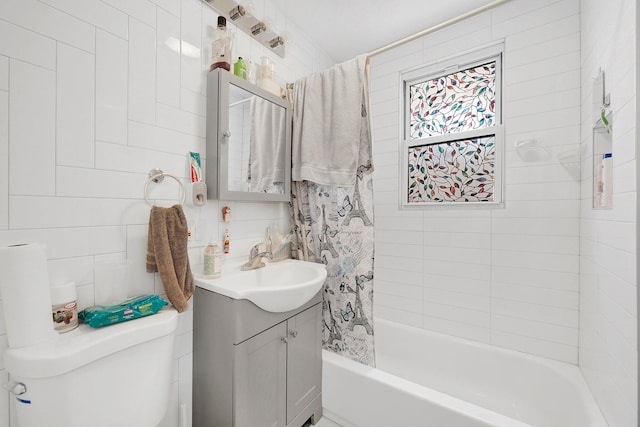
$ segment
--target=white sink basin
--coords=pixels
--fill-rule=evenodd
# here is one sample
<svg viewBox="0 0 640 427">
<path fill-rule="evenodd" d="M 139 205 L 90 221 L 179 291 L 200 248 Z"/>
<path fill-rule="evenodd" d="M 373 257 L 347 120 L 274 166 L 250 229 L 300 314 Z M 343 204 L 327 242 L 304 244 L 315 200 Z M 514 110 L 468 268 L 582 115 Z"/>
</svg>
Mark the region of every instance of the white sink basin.
<svg viewBox="0 0 640 427">
<path fill-rule="evenodd" d="M 225 266 L 222 277 L 217 279 L 207 279 L 200 275 L 194 275 L 196 285 L 204 289 L 218 293 L 236 299 L 247 299 L 266 311 L 275 312 L 285 312 L 298 308 L 310 300 L 321 288 L 327 276 L 326 268 L 324 264 L 289 259 L 274 263 L 267 263 L 265 267 L 247 271 L 240 271 L 241 264 Z"/>
</svg>

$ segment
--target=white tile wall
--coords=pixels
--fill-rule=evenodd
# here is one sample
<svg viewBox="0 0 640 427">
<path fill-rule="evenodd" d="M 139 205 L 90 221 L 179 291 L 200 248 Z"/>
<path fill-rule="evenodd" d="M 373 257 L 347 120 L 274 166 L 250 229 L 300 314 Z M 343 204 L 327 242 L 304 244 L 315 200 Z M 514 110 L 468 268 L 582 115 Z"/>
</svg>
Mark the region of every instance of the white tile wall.
<svg viewBox="0 0 640 427">
<path fill-rule="evenodd" d="M 152 126 L 141 123 L 130 121 L 128 125 L 129 145 L 151 150 L 178 154 L 182 155 L 186 151 L 204 152 L 205 142 L 204 138 L 175 130 L 156 126 Z M 108 149 L 105 144 L 104 149 Z M 110 148 L 115 150 L 117 147 Z M 100 160 L 100 156 L 98 156 L 98 161 Z"/>
<path fill-rule="evenodd" d="M 636 40 L 638 4 L 631 0 L 616 0 L 605 5 L 593 0 L 581 0 L 582 90 L 583 108 L 582 115 L 582 150 L 585 155 L 582 162 L 581 248 L 580 339 L 579 355 L 580 366 L 610 426 L 636 427 L 638 414 L 637 305 L 636 188 L 637 142 L 637 88 L 635 81 L 637 71 L 638 49 Z M 611 94 L 613 117 L 613 152 L 615 160 L 613 175 L 614 204 L 612 210 L 598 211 L 591 208 L 592 186 L 591 108 L 592 80 L 600 67 L 605 71 L 605 91 Z"/>
<path fill-rule="evenodd" d="M 95 27 L 84 22 L 68 14 L 36 0 L 7 0 L 0 3 L 0 15 L 5 20 L 55 40 L 71 45 L 89 52 L 95 52 Z"/>
<path fill-rule="evenodd" d="M 180 2 L 177 2 L 173 0 L 150 0 L 151 2 L 155 4 L 160 8 L 161 8 L 175 16 L 180 16 Z"/>
<path fill-rule="evenodd" d="M 373 58 L 372 65 L 372 100 L 375 174 L 374 195 L 376 218 L 376 278 L 384 284 L 376 289 L 375 316 L 573 363 L 578 362 L 580 162 L 580 49 L 579 0 L 531 2 L 514 0 L 493 10 Z M 505 207 L 487 209 L 452 208 L 400 211 L 398 204 L 399 75 L 404 70 L 499 40 L 505 43 L 504 55 L 505 193 Z M 526 150 L 515 150 L 515 141 L 536 140 L 535 144 Z M 422 298 L 422 306 L 415 304 L 416 298 Z"/>
<path fill-rule="evenodd" d="M 49 196 L 54 195 L 55 185 L 56 137 L 56 74 L 52 71 L 11 58 L 9 66 L 9 189 L 10 195 L 26 195 Z M 21 96 L 12 96 L 18 92 Z"/>
<path fill-rule="evenodd" d="M 94 167 L 95 121 L 95 55 L 58 42 L 57 54 L 56 117 L 56 161 L 58 165 L 78 166 L 90 168 Z"/>
<path fill-rule="evenodd" d="M 55 40 L 40 35 L 32 31 L 10 23 L 0 19 L 0 54 L 22 61 L 53 70 L 56 68 L 56 44 Z M 21 40 L 21 43 L 15 43 L 15 40 Z"/>
<path fill-rule="evenodd" d="M 112 142 L 123 144 L 127 144 L 127 117 L 128 111 L 127 107 L 128 93 L 128 46 L 127 41 L 104 31 L 97 30 L 96 39 L 96 100 L 95 113 L 96 139 L 101 141 Z"/>
<path fill-rule="evenodd" d="M 111 33 L 122 38 L 127 39 L 128 33 L 128 15 L 122 12 L 100 0 L 39 0 L 50 6 L 88 23 L 96 27 Z"/>
<path fill-rule="evenodd" d="M 204 138 L 206 134 L 206 121 L 204 115 L 196 114 L 177 108 L 162 104 L 157 104 L 156 113 L 156 124 L 160 127 Z"/>
<path fill-rule="evenodd" d="M 8 91 L 9 87 L 9 75 L 8 71 L 9 71 L 8 67 L 9 63 L 7 56 L 0 56 L 0 90 Z"/>
<path fill-rule="evenodd" d="M 8 209 L 9 187 L 9 175 L 8 171 L 9 161 L 8 132 L 8 124 L 9 102 L 7 90 L 0 90 L 0 172 L 0 199 L 0 230 L 6 230 L 8 227 Z M 3 62 L 8 64 L 5 56 Z"/>
<path fill-rule="evenodd" d="M 156 116 L 155 112 L 156 94 L 156 32 L 154 28 L 131 17 L 129 21 L 128 78 L 128 119 L 151 124 L 155 123 Z"/>
<path fill-rule="evenodd" d="M 157 77 L 156 82 L 157 86 L 156 90 L 157 102 L 162 103 L 176 107 L 180 107 L 180 93 L 181 89 L 180 82 L 180 22 L 179 18 L 164 10 L 158 7 L 157 14 L 157 37 L 156 41 L 157 45 L 156 67 Z"/>
<path fill-rule="evenodd" d="M 128 15 L 154 28 L 156 25 L 156 8 L 154 4 L 146 0 L 102 0 L 106 3 Z"/>
<path fill-rule="evenodd" d="M 159 276 L 144 272 L 149 208 L 142 198 L 148 171 L 156 166 L 179 177 L 186 184 L 188 173 L 187 151 L 197 151 L 206 159 L 205 133 L 206 75 L 209 59 L 208 51 L 217 15 L 199 0 L 7 0 L 0 3 L 0 246 L 36 241 L 46 243 L 51 284 L 76 282 L 80 308 L 95 304 L 95 296 L 106 289 L 100 266 L 126 263 L 125 278 L 128 294 L 164 292 Z M 203 209 L 185 205 L 185 214 L 194 233 L 189 252 L 194 271 L 200 268 L 201 249 L 209 240 L 220 240 L 227 227 L 231 235 L 231 258 L 244 258 L 252 245 L 262 240 L 269 225 L 288 230 L 288 209 L 285 204 L 219 202 L 211 200 Z M 192 311 L 181 314 L 177 336 L 171 400 L 163 426 L 178 427 L 182 404 L 190 422 L 191 396 Z M 292 25 L 288 30 L 294 34 L 285 59 L 275 58 L 280 78 L 291 81 L 332 65 L 328 55 L 307 39 L 303 31 Z M 167 184 L 152 185 L 149 196 L 160 204 L 175 203 L 179 189 L 171 179 Z M 6 392 L 0 392 L 0 426 L 17 426 Z M 259 61 L 260 56 L 270 54 L 251 39 L 240 35 L 243 56 Z M 221 222 L 221 208 L 226 205 L 232 207 L 232 223 Z M 0 353 L 7 345 L 4 323 L 0 320 Z M 269 0 L 253 2 L 262 10 L 275 10 Z M 0 367 L 2 379 L 8 374 Z"/>
<path fill-rule="evenodd" d="M 204 73 L 203 67 L 209 62 L 210 57 L 203 45 L 203 39 L 213 40 L 213 32 L 207 28 L 213 28 L 216 24 L 210 23 L 206 26 L 207 20 L 202 20 L 202 14 L 203 10 L 201 6 L 191 1 L 182 2 L 181 13 L 181 42 L 186 53 L 181 55 L 181 86 L 197 93 L 205 93 L 203 89 L 206 87 L 202 77 Z M 216 16 L 214 12 L 209 12 L 210 18 Z"/>
</svg>

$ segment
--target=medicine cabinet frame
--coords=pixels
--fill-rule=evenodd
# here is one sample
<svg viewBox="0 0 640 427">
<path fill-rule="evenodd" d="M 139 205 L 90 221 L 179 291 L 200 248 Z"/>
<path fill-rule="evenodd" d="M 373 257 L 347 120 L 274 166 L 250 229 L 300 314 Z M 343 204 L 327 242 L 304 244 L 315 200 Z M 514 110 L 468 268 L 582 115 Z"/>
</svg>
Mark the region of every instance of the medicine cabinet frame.
<svg viewBox="0 0 640 427">
<path fill-rule="evenodd" d="M 236 201 L 279 202 L 289 202 L 291 195 L 291 150 L 292 114 L 289 102 L 261 88 L 222 69 L 216 69 L 208 73 L 207 82 L 206 142 L 206 168 L 207 198 L 212 199 Z M 261 98 L 283 108 L 285 112 L 285 129 L 284 170 L 283 193 L 256 192 L 250 191 L 235 191 L 229 188 L 229 149 L 233 136 L 230 130 L 230 91 L 232 86 L 242 89 L 250 94 Z"/>
</svg>

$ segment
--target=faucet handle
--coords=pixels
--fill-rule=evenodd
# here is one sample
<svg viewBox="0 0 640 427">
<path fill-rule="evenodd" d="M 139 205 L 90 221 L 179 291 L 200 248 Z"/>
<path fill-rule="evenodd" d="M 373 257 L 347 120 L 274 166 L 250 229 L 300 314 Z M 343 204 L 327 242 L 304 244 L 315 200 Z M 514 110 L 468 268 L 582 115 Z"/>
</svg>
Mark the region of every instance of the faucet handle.
<svg viewBox="0 0 640 427">
<path fill-rule="evenodd" d="M 260 251 L 260 247 L 261 243 L 257 243 L 259 244 L 256 244 L 251 248 L 250 253 L 251 257 L 255 257 Z"/>
</svg>

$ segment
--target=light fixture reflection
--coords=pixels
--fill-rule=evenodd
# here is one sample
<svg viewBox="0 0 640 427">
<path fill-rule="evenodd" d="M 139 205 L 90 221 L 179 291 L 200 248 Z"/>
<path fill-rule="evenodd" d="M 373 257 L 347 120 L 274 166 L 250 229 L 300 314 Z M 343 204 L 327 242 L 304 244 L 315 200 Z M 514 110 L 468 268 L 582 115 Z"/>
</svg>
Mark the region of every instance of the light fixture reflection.
<svg viewBox="0 0 640 427">
<path fill-rule="evenodd" d="M 168 37 L 165 42 L 165 45 L 171 50 L 179 54 L 192 58 L 201 58 L 201 50 L 197 47 L 187 42 L 178 39 L 173 37 Z"/>
</svg>

